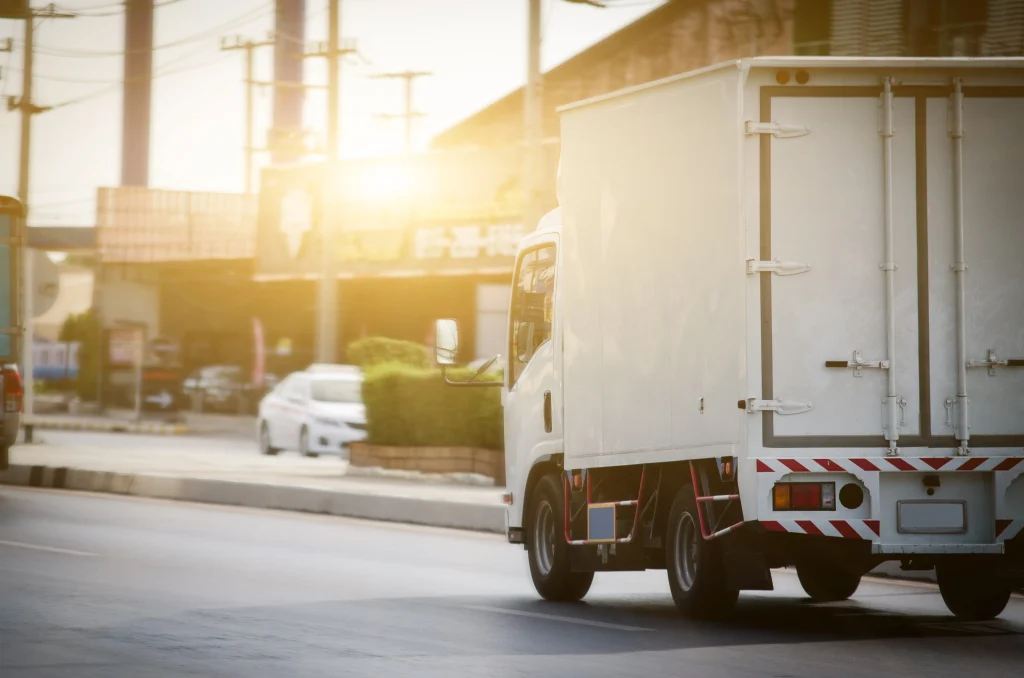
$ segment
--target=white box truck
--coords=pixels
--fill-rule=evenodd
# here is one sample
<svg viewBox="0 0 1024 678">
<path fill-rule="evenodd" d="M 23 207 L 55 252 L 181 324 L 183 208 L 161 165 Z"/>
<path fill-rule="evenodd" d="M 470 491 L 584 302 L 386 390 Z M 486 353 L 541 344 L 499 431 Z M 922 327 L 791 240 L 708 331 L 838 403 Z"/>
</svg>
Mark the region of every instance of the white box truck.
<svg viewBox="0 0 1024 678">
<path fill-rule="evenodd" d="M 563 108 L 559 204 L 521 244 L 515 269 L 503 383 L 509 542 L 525 544 L 536 589 L 546 599 L 569 600 L 584 597 L 596 571 L 666 568 L 674 600 L 685 613 L 708 616 L 730 609 L 740 590 L 771 589 L 771 568 L 794 565 L 804 589 L 816 601 L 851 597 L 865 573 L 888 559 L 914 570 L 933 569 L 950 611 L 965 619 L 989 619 L 1002 612 L 1013 588 L 1024 583 L 1024 114 L 1024 59 L 755 58 L 722 64 Z M 437 326 L 438 363 L 456 362 L 457 326 L 443 319 Z"/>
</svg>

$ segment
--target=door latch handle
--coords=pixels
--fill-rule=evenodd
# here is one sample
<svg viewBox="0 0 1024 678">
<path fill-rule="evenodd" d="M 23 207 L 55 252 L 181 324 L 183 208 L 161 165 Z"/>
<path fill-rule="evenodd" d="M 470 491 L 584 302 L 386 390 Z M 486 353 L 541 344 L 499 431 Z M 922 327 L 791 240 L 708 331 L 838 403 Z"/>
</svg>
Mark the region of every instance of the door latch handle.
<svg viewBox="0 0 1024 678">
<path fill-rule="evenodd" d="M 544 422 L 545 432 L 551 433 L 553 429 L 552 422 L 552 410 L 551 391 L 544 391 Z"/>
</svg>

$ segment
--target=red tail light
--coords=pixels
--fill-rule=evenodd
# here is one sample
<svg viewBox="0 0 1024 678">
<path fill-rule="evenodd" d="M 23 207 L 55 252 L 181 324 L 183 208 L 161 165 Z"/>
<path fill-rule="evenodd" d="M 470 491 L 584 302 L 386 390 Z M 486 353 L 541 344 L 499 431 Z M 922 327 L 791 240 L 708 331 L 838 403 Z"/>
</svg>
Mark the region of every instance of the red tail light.
<svg viewBox="0 0 1024 678">
<path fill-rule="evenodd" d="M 4 413 L 19 413 L 23 411 L 23 382 L 20 374 L 17 369 L 5 368 L 2 373 L 3 379 L 3 391 Z"/>
<path fill-rule="evenodd" d="M 777 483 L 773 489 L 773 507 L 775 511 L 780 511 L 835 510 L 835 483 L 812 483 L 802 482 L 800 483 Z"/>
</svg>

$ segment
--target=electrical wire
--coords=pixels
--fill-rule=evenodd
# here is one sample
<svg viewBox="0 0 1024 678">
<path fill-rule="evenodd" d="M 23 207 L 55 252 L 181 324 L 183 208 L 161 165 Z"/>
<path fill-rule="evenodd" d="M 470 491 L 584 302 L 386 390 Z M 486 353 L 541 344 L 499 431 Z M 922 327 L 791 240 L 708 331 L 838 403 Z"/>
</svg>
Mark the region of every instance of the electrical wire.
<svg viewBox="0 0 1024 678">
<path fill-rule="evenodd" d="M 126 9 L 126 3 L 122 2 L 87 8 L 68 8 L 66 11 L 73 13 L 78 17 L 83 18 L 102 18 L 106 17 L 119 16 L 125 13 Z M 154 9 L 157 9 L 180 2 L 183 0 L 164 0 L 164 2 L 154 3 Z"/>
<path fill-rule="evenodd" d="M 265 17 L 273 12 L 274 0 L 270 1 L 251 9 L 240 15 L 221 24 L 184 38 L 154 46 L 152 51 L 157 51 L 185 45 L 213 37 L 219 37 L 219 34 L 246 23 Z M 146 52 L 151 50 L 145 49 L 136 50 L 104 51 L 72 50 L 38 44 L 34 47 L 37 53 L 62 58 L 111 58 Z M 23 47 L 23 42 L 16 43 Z"/>
<path fill-rule="evenodd" d="M 49 108 L 52 110 L 71 106 L 104 96 L 121 88 L 125 82 L 131 82 L 136 79 L 130 79 L 127 81 L 117 81 L 116 83 L 84 95 L 63 101 L 53 105 Z M 156 79 L 214 65 L 220 63 L 231 55 L 225 54 L 216 59 L 171 70 L 154 73 L 151 78 L 140 78 L 137 80 L 143 80 L 147 79 L 156 80 Z"/>
</svg>

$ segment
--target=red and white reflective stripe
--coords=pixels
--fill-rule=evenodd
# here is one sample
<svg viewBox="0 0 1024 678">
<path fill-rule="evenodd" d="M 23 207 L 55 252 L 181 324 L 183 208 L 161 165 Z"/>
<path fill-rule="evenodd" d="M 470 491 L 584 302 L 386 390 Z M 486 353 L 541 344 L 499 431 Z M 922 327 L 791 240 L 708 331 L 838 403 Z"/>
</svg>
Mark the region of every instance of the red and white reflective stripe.
<svg viewBox="0 0 1024 678">
<path fill-rule="evenodd" d="M 761 473 L 825 473 L 844 472 L 849 473 L 866 472 L 915 471 L 919 472 L 952 471 L 999 471 L 1024 470 L 1024 458 L 1014 457 L 874 457 L 870 458 L 805 458 L 795 459 L 777 458 L 756 458 L 756 472 Z"/>
<path fill-rule="evenodd" d="M 1003 519 L 996 519 L 996 537 L 998 541 L 1007 541 L 1011 540 L 1021 533 L 1024 528 L 1024 519 L 1013 520 Z"/>
<path fill-rule="evenodd" d="M 880 537 L 880 520 L 816 520 L 792 520 L 760 521 L 763 527 L 768 531 L 854 539 L 873 540 Z"/>
</svg>

